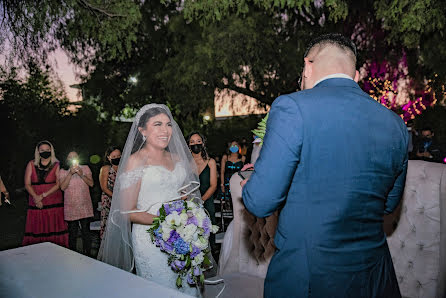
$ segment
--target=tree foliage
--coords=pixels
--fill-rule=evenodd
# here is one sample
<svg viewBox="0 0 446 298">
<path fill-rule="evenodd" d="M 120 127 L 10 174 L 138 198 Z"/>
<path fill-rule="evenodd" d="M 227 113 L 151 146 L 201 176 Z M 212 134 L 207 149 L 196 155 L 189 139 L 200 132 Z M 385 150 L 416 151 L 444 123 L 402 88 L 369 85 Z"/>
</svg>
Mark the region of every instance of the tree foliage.
<svg viewBox="0 0 446 298">
<path fill-rule="evenodd" d="M 48 53 L 61 46 L 68 51 L 72 59 L 86 66 L 93 60 L 98 57 L 109 59 L 123 59 L 129 56 L 132 50 L 132 44 L 136 38 L 136 28 L 141 19 L 139 7 L 140 2 L 113 0 L 108 1 L 92 0 L 65 0 L 61 1 L 47 0 L 39 1 L 38 5 L 34 1 L 14 0 L 1 0 L 0 5 L 0 12 L 3 17 L 0 27 L 0 39 L 5 45 L 8 40 L 10 48 L 4 48 L 3 50 L 15 52 L 18 56 L 27 59 L 31 57 L 39 61 L 44 62 Z"/>
<path fill-rule="evenodd" d="M 228 89 L 258 99 L 262 105 L 270 104 L 280 94 L 296 91 L 302 63 L 302 57 L 306 44 L 313 36 L 326 32 L 340 32 L 354 39 L 360 50 L 359 65 L 373 61 L 385 61 L 395 66 L 402 55 L 407 55 L 410 75 L 421 83 L 438 73 L 437 84 L 440 88 L 446 77 L 446 48 L 443 44 L 445 5 L 441 0 L 395 0 L 363 1 L 341 0 L 193 0 L 136 1 L 108 0 L 87 0 L 40 1 L 38 6 L 28 1 L 2 0 L 0 6 L 4 16 L 0 37 L 8 39 L 15 50 L 44 61 L 46 53 L 59 46 L 63 47 L 76 62 L 88 68 L 82 87 L 86 103 L 108 117 L 123 115 L 123 111 L 131 111 L 151 102 L 167 103 L 176 119 L 187 131 L 189 127 L 203 127 L 202 114 L 213 109 L 214 91 Z"/>
<path fill-rule="evenodd" d="M 42 140 L 50 140 L 55 147 L 57 158 L 63 162 L 68 152 L 74 149 L 79 150 L 84 163 L 88 163 L 90 155 L 97 154 L 102 156 L 108 144 L 123 146 L 129 128 L 128 125 L 112 121 L 104 123 L 97 122 L 97 111 L 88 105 L 81 108 L 78 112 L 74 113 L 60 85 L 52 83 L 51 73 L 48 69 L 39 67 L 35 62 L 29 62 L 24 70 L 19 74 L 15 68 L 10 69 L 0 68 L 0 127 L 2 127 L 2 148 L 0 156 L 1 172 L 2 179 L 8 183 L 8 187 L 12 191 L 23 186 L 23 177 L 26 163 L 34 157 L 34 150 L 36 143 Z"/>
</svg>

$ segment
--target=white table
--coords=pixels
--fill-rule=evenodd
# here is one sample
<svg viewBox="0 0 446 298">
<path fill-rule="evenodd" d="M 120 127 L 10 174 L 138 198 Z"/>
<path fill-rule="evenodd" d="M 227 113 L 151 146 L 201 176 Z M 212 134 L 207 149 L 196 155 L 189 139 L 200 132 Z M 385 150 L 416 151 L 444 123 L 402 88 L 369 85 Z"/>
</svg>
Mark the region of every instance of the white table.
<svg viewBox="0 0 446 298">
<path fill-rule="evenodd" d="M 122 297 L 126 298 L 137 297 L 191 297 L 174 290 L 162 286 L 125 271 L 51 243 L 42 243 L 4 251 L 0 251 L 0 297 L 9 298 L 33 297 L 40 298 L 57 298 L 62 297 L 67 298 L 108 297 Z"/>
</svg>

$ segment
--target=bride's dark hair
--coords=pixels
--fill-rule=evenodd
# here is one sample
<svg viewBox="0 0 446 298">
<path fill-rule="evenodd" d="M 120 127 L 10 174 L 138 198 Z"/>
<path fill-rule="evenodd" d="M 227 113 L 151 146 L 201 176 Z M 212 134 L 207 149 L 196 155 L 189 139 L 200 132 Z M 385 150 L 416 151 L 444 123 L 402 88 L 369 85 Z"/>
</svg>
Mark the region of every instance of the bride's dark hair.
<svg viewBox="0 0 446 298">
<path fill-rule="evenodd" d="M 144 128 L 149 120 L 151 118 L 160 114 L 165 114 L 171 121 L 171 117 L 168 114 L 163 108 L 155 107 L 154 108 L 148 109 L 139 119 L 137 127 L 140 128 L 138 127 Z M 145 142 L 142 135 L 138 130 L 135 138 L 136 138 L 133 146 L 131 154 L 135 153 L 139 150 L 144 146 Z"/>
</svg>

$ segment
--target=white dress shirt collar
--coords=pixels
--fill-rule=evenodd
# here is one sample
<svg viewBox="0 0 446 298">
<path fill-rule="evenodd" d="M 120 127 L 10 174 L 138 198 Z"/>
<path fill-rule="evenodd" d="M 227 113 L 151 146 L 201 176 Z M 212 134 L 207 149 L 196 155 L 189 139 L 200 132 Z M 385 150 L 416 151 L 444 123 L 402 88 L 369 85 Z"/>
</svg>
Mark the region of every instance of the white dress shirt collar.
<svg viewBox="0 0 446 298">
<path fill-rule="evenodd" d="M 317 81 L 316 82 L 313 87 L 314 87 L 321 82 L 328 79 L 335 78 L 344 78 L 348 79 L 353 80 L 350 76 L 343 73 L 337 73 L 333 74 L 326 76 L 322 78 Z"/>
</svg>

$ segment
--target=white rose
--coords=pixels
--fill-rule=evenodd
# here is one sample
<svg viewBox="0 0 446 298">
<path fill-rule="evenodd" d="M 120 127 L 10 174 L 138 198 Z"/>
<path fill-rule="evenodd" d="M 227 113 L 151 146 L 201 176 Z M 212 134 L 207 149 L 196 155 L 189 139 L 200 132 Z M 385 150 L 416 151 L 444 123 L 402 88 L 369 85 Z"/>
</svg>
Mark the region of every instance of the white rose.
<svg viewBox="0 0 446 298">
<path fill-rule="evenodd" d="M 217 225 L 212 225 L 211 230 L 211 232 L 215 234 L 216 233 L 218 232 L 219 228 Z"/>
<path fill-rule="evenodd" d="M 182 231 L 183 232 L 179 235 L 183 238 L 183 240 L 187 242 L 191 242 L 194 237 L 194 236 L 196 233 L 197 228 L 195 225 L 191 224 L 187 225 L 186 225 Z"/>
<path fill-rule="evenodd" d="M 199 254 L 192 259 L 191 263 L 192 267 L 194 267 L 200 265 L 201 265 L 204 260 L 204 256 L 203 252 L 200 252 Z"/>
<path fill-rule="evenodd" d="M 165 222 L 164 222 L 160 224 L 161 228 L 161 231 L 163 240 L 166 241 L 167 241 L 170 236 L 170 233 L 172 230 L 169 223 Z"/>
<path fill-rule="evenodd" d="M 180 216 L 181 221 L 181 225 L 184 226 L 186 225 L 188 219 L 188 215 L 185 213 L 181 213 Z"/>
<path fill-rule="evenodd" d="M 182 233 L 184 233 L 184 226 L 180 226 L 176 228 L 177 233 L 178 233 L 181 237 Z"/>
<path fill-rule="evenodd" d="M 193 240 L 193 245 L 200 249 L 201 250 L 203 250 L 207 248 L 209 243 L 208 244 L 208 240 L 203 237 L 198 237 L 198 239 L 194 241 Z"/>
<path fill-rule="evenodd" d="M 187 208 L 190 209 L 195 209 L 197 206 L 194 202 L 190 201 L 187 201 Z"/>
<path fill-rule="evenodd" d="M 197 209 L 195 213 L 194 211 L 194 214 L 198 221 L 200 227 L 204 226 L 202 225 L 203 221 L 207 216 L 205 212 L 204 212 L 202 208 L 198 209 Z"/>
</svg>

